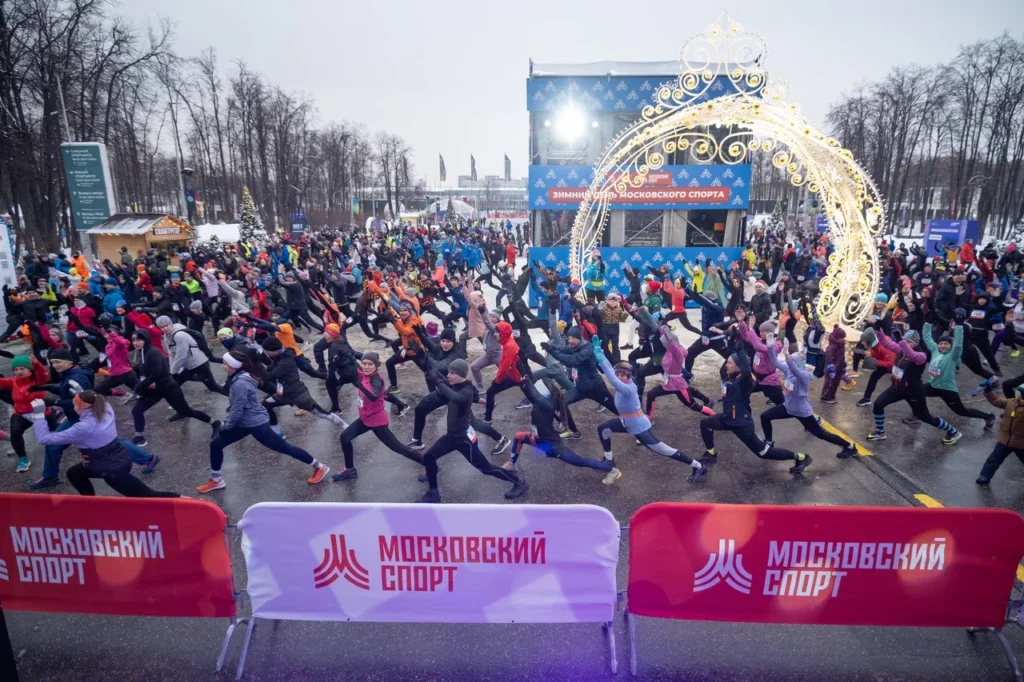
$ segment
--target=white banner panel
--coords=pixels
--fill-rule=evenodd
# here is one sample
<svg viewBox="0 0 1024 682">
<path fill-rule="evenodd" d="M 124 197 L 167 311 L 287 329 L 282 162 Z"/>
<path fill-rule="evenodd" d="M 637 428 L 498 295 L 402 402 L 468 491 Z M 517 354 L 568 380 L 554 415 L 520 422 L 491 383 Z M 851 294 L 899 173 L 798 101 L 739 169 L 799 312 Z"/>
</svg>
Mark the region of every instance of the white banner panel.
<svg viewBox="0 0 1024 682">
<path fill-rule="evenodd" d="M 270 502 L 250 506 L 239 523 L 254 617 L 274 619 L 325 621 L 502 623 L 606 622 L 612 620 L 616 596 L 616 568 L 619 551 L 619 524 L 605 508 L 588 505 L 456 505 L 289 503 Z"/>
</svg>

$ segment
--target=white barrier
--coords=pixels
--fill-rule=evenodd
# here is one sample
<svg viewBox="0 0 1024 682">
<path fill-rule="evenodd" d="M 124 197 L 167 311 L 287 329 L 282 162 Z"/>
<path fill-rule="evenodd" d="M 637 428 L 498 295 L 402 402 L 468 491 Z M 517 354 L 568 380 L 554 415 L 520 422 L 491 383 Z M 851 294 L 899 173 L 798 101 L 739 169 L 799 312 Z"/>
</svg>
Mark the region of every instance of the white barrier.
<svg viewBox="0 0 1024 682">
<path fill-rule="evenodd" d="M 607 638 L 613 673 L 617 667 L 613 629 L 620 528 L 613 516 L 604 508 L 588 505 L 449 505 L 294 503 L 261 503 L 248 508 L 240 522 L 252 612 L 236 674 L 241 678 L 256 619 L 375 622 L 524 623 L 601 622 Z"/>
</svg>

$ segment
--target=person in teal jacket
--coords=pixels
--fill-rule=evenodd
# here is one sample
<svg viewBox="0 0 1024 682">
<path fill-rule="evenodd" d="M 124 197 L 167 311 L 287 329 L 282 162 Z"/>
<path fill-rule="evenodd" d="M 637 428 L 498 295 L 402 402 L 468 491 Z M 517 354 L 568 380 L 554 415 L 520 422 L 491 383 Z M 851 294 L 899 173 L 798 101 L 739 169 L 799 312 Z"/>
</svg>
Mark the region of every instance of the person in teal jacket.
<svg viewBox="0 0 1024 682">
<path fill-rule="evenodd" d="M 985 430 L 990 430 L 995 424 L 995 415 L 975 408 L 967 408 L 960 398 L 956 380 L 956 367 L 959 363 L 963 345 L 963 325 L 954 325 L 952 338 L 946 333 L 935 340 L 931 323 L 925 323 L 922 335 L 925 344 L 931 355 L 927 370 L 926 396 L 931 397 L 938 397 L 955 413 L 961 416 L 980 419 L 985 422 Z M 910 423 L 917 421 L 914 416 L 903 421 Z"/>
<path fill-rule="evenodd" d="M 603 301 L 605 297 L 606 279 L 607 269 L 601 257 L 599 249 L 594 249 L 591 254 L 591 260 L 584 271 L 584 286 L 588 302 L 592 303 Z"/>
</svg>

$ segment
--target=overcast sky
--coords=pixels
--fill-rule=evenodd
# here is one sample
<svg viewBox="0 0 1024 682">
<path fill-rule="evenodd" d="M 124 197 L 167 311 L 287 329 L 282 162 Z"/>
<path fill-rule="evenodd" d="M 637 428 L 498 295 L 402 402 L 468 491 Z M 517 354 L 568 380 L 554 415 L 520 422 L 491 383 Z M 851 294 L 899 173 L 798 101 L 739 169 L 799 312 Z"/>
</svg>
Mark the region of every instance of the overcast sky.
<svg viewBox="0 0 1024 682">
<path fill-rule="evenodd" d="M 437 174 L 437 153 L 444 154 L 450 187 L 458 174 L 468 174 L 471 153 L 476 157 L 479 176 L 503 173 L 503 154 L 510 156 L 514 178 L 526 176 L 528 133 L 525 86 L 530 58 L 536 62 L 579 63 L 604 60 L 647 61 L 675 60 L 684 41 L 719 17 L 721 3 L 635 3 L 607 0 L 492 0 L 462 1 L 242 0 L 119 0 L 118 11 L 137 22 L 160 14 L 177 22 L 175 47 L 181 56 L 193 56 L 209 45 L 215 46 L 223 69 L 239 58 L 285 90 L 307 93 L 317 100 L 319 121 L 348 120 L 401 135 L 414 149 L 416 178 Z M 1008 31 L 1019 37 L 1024 33 L 1024 0 L 862 0 L 855 2 L 819 0 L 734 0 L 726 4 L 735 21 L 764 37 L 769 49 L 767 65 L 772 78 L 788 82 L 792 97 L 812 123 L 822 126 L 828 106 L 856 84 L 883 77 L 892 66 L 911 63 L 930 65 L 951 59 L 963 45 Z"/>
</svg>

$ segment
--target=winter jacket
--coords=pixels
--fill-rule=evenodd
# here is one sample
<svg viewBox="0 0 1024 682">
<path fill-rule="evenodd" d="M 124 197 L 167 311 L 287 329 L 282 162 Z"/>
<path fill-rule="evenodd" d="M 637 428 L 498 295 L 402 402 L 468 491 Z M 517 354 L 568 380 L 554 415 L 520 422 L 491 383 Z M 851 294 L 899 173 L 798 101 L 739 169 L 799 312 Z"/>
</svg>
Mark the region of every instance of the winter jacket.
<svg viewBox="0 0 1024 682">
<path fill-rule="evenodd" d="M 602 354 L 599 366 L 615 390 L 614 397 L 614 403 L 621 422 L 628 432 L 632 434 L 639 434 L 649 430 L 651 426 L 650 420 L 642 410 L 637 386 L 635 382 L 631 380 L 623 382 L 615 375 L 613 367 L 606 357 Z"/>
<path fill-rule="evenodd" d="M 368 376 L 360 369 L 358 373 L 358 379 L 356 385 L 358 392 L 358 408 L 359 418 L 366 427 L 389 426 L 389 418 L 384 405 L 386 396 L 387 384 L 378 371 Z"/>
<path fill-rule="evenodd" d="M 119 376 L 133 370 L 128 358 L 130 345 L 130 341 L 113 331 L 109 335 L 104 351 L 108 362 L 110 376 Z"/>
<path fill-rule="evenodd" d="M 825 352 L 825 357 L 826 367 L 833 366 L 836 374 L 844 374 L 846 365 L 845 354 L 845 330 L 836 324 L 829 336 L 828 345 Z"/>
<path fill-rule="evenodd" d="M 501 357 L 495 377 L 495 384 L 507 378 L 516 383 L 521 383 L 523 379 L 517 365 L 519 358 L 519 346 L 512 337 L 512 326 L 507 322 L 502 321 L 496 325 L 501 346 Z"/>
<path fill-rule="evenodd" d="M 1017 398 L 1004 398 L 992 392 L 986 392 L 985 397 L 993 406 L 1004 409 L 999 422 L 999 432 L 997 438 L 997 442 L 1013 449 L 1024 449 L 1024 401 Z"/>
<path fill-rule="evenodd" d="M 161 349 L 156 348 L 153 343 L 151 335 L 147 329 L 139 329 L 135 332 L 142 337 L 145 343 L 142 350 L 134 352 L 138 358 L 135 370 L 139 380 L 133 388 L 134 392 L 138 394 L 152 386 L 158 390 L 171 387 L 176 385 L 169 371 L 169 364 Z"/>
<path fill-rule="evenodd" d="M 87 461 L 86 466 L 92 472 L 101 476 L 110 473 L 125 473 L 131 470 L 130 454 L 120 441 L 117 435 L 114 411 L 108 404 L 106 413 L 102 420 L 97 420 L 91 408 L 84 411 L 79 420 L 66 429 L 58 431 L 50 431 L 47 422 L 41 419 L 34 420 L 33 429 L 37 442 L 49 448 L 54 447 L 61 448 L 70 445 L 75 445 Z"/>
<path fill-rule="evenodd" d="M 751 391 L 755 387 L 748 360 L 745 354 L 740 353 L 735 356 L 739 361 L 739 373 L 733 377 L 727 377 L 723 384 L 725 390 L 721 401 L 722 409 L 722 420 L 725 425 L 731 427 L 745 427 L 753 424 L 750 402 Z"/>
<path fill-rule="evenodd" d="M 784 373 L 785 379 L 782 384 L 784 396 L 784 404 L 789 414 L 795 417 L 808 417 L 814 413 L 808 397 L 810 383 L 813 376 L 812 372 L 806 369 L 805 363 L 799 361 L 791 354 L 784 363 L 779 359 L 775 348 L 769 347 L 767 353 L 770 360 L 780 372 Z"/>
<path fill-rule="evenodd" d="M 574 349 L 567 346 L 560 349 L 551 345 L 547 347 L 548 352 L 568 368 L 575 371 L 576 377 L 575 382 L 578 388 L 582 392 L 604 386 L 603 382 L 598 372 L 597 364 L 591 343 L 581 342 Z"/>
<path fill-rule="evenodd" d="M 755 351 L 752 368 L 760 385 L 765 386 L 780 386 L 782 382 L 774 364 L 771 360 L 768 351 L 769 347 L 765 344 L 755 332 L 747 327 L 746 322 L 740 322 L 738 326 L 742 337 Z M 776 340 L 771 347 L 776 354 L 783 348 L 781 341 Z"/>
<path fill-rule="evenodd" d="M 196 340 L 188 333 L 186 325 L 178 323 L 172 326 L 172 331 L 170 335 L 164 335 L 166 340 L 171 374 L 175 375 L 187 370 L 192 370 L 210 361 L 200 349 Z"/>
<path fill-rule="evenodd" d="M 268 423 L 270 419 L 267 410 L 262 406 L 257 390 L 258 381 L 247 372 L 240 371 L 230 377 L 228 383 L 229 406 L 223 425 L 224 431 L 235 427 L 246 428 L 253 428 Z"/>
<path fill-rule="evenodd" d="M 676 336 L 668 327 L 663 327 L 661 337 L 665 350 L 665 352 L 661 359 L 661 365 L 664 376 L 663 388 L 668 391 L 684 391 L 688 389 L 688 384 L 682 373 L 688 350 L 680 344 Z"/>
<path fill-rule="evenodd" d="M 483 319 L 486 330 L 483 340 L 484 352 L 496 365 L 500 358 L 502 348 L 498 331 L 495 325 L 490 319 L 489 314 L 483 313 Z"/>
<path fill-rule="evenodd" d="M 31 404 L 33 400 L 46 398 L 46 391 L 30 391 L 29 387 L 45 385 L 49 379 L 47 368 L 32 356 L 32 373 L 26 377 L 20 378 L 14 376 L 7 378 L 0 377 L 0 390 L 7 390 L 11 391 L 14 412 L 19 415 L 24 415 L 33 412 Z"/>
<path fill-rule="evenodd" d="M 902 338 L 898 344 L 879 330 L 876 331 L 878 342 L 897 354 L 892 371 L 892 385 L 898 394 L 917 393 L 923 390 L 921 379 L 925 369 L 926 354 L 913 348 Z"/>
<path fill-rule="evenodd" d="M 954 340 L 951 350 L 945 353 L 940 352 L 937 344 L 932 335 L 932 328 L 930 323 L 925 323 L 921 338 L 931 354 L 927 372 L 928 376 L 927 383 L 936 389 L 959 392 L 956 380 L 956 368 L 960 361 L 963 344 L 963 326 L 957 326 L 954 331 Z"/>
<path fill-rule="evenodd" d="M 481 313 L 478 307 L 486 305 L 484 299 L 480 292 L 475 290 L 469 293 L 468 302 L 468 324 L 469 336 L 475 338 L 480 338 L 484 336 L 486 332 L 486 328 L 484 319 L 488 313 Z"/>
</svg>

